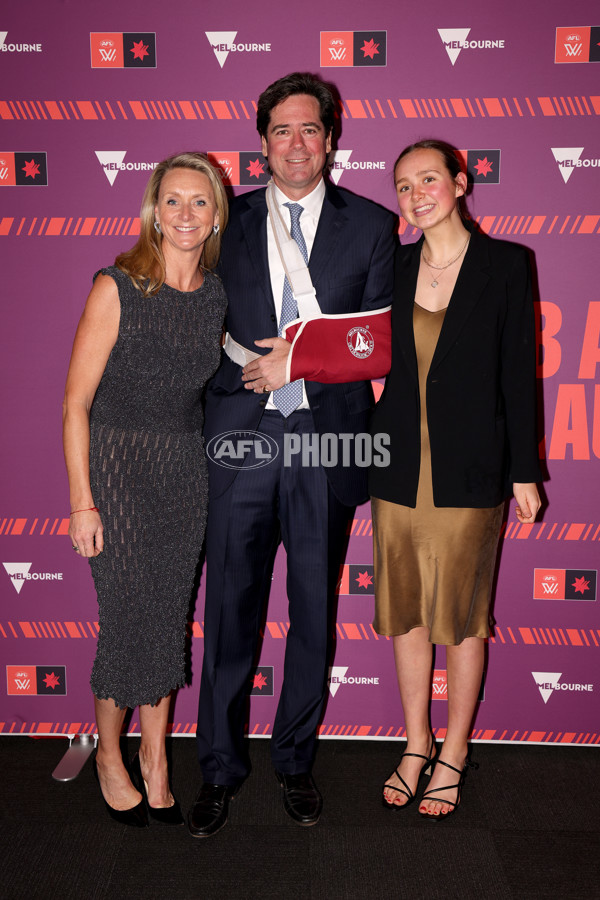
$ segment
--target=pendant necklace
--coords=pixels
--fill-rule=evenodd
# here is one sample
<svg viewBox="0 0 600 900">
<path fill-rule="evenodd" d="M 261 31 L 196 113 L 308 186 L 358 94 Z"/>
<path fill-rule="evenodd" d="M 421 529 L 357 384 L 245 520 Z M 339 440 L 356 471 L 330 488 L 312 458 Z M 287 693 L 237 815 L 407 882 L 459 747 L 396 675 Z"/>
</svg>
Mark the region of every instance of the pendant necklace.
<svg viewBox="0 0 600 900">
<path fill-rule="evenodd" d="M 436 288 L 439 283 L 439 276 L 435 275 L 432 269 L 443 271 L 449 267 L 458 260 L 465 250 L 470 240 L 470 234 L 469 234 L 464 244 L 458 253 L 449 261 L 442 265 L 433 264 L 425 255 L 423 247 L 421 253 L 422 258 L 430 272 L 432 278 L 431 287 Z"/>
</svg>

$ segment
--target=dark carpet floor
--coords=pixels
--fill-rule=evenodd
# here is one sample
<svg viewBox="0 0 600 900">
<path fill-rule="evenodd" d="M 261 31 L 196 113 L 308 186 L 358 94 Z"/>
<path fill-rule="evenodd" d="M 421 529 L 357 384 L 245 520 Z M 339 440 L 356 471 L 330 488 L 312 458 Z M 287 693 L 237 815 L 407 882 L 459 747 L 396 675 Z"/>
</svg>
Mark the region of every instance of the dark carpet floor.
<svg viewBox="0 0 600 900">
<path fill-rule="evenodd" d="M 280 789 L 270 766 L 268 740 L 251 741 L 253 772 L 232 804 L 229 824 L 211 839 L 192 839 L 185 827 L 132 829 L 114 823 L 105 813 L 89 761 L 77 779 L 68 783 L 55 782 L 50 775 L 66 750 L 66 740 L 0 737 L 0 897 L 10 900 L 161 898 L 168 900 L 398 900 L 436 900 L 440 898 L 496 900 L 581 900 L 600 897 L 600 757 L 598 748 L 476 745 L 471 755 L 481 768 L 469 774 L 459 811 L 440 826 L 419 817 L 417 804 L 394 814 L 380 804 L 380 784 L 396 764 L 404 744 L 389 742 L 321 741 L 314 775 L 324 797 L 324 815 L 314 828 L 300 828 L 283 811 Z M 174 790 L 185 811 L 192 804 L 200 777 L 192 738 L 172 741 Z M 127 750 L 132 755 L 139 741 L 130 738 Z"/>
</svg>

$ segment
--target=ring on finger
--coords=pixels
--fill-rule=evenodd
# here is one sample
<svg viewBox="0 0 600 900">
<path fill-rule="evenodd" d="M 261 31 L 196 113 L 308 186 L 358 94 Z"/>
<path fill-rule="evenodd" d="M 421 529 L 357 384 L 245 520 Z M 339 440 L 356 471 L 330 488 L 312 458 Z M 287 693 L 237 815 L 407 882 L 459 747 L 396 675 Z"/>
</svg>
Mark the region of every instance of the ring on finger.
<svg viewBox="0 0 600 900">
<path fill-rule="evenodd" d="M 263 387 L 262 392 L 265 393 L 270 393 L 270 390 L 266 384 Z"/>
</svg>

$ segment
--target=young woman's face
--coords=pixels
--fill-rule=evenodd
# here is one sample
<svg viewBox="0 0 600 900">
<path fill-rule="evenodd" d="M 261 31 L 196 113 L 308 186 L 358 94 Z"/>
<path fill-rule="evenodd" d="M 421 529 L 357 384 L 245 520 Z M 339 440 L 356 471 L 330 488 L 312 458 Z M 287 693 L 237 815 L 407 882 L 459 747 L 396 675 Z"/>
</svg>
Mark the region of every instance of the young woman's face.
<svg viewBox="0 0 600 900">
<path fill-rule="evenodd" d="M 403 218 L 410 224 L 423 230 L 432 227 L 450 219 L 455 210 L 458 214 L 457 199 L 465 193 L 467 181 L 465 174 L 461 172 L 454 178 L 446 167 L 443 156 L 435 149 L 419 149 L 411 152 L 398 163 L 395 172 L 395 183 L 400 211 Z"/>
</svg>

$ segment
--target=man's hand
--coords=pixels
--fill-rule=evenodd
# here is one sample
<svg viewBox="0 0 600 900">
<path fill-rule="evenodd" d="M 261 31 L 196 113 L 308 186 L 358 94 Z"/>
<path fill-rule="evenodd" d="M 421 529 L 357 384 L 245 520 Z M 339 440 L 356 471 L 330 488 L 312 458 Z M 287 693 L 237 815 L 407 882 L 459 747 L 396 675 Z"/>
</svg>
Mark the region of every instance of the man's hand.
<svg viewBox="0 0 600 900">
<path fill-rule="evenodd" d="M 254 360 L 244 367 L 242 379 L 245 383 L 245 389 L 259 393 L 267 393 L 282 387 L 286 384 L 286 371 L 287 361 L 291 346 L 289 342 L 279 336 L 255 341 L 255 345 L 261 347 L 271 347 L 271 352 Z"/>
</svg>

